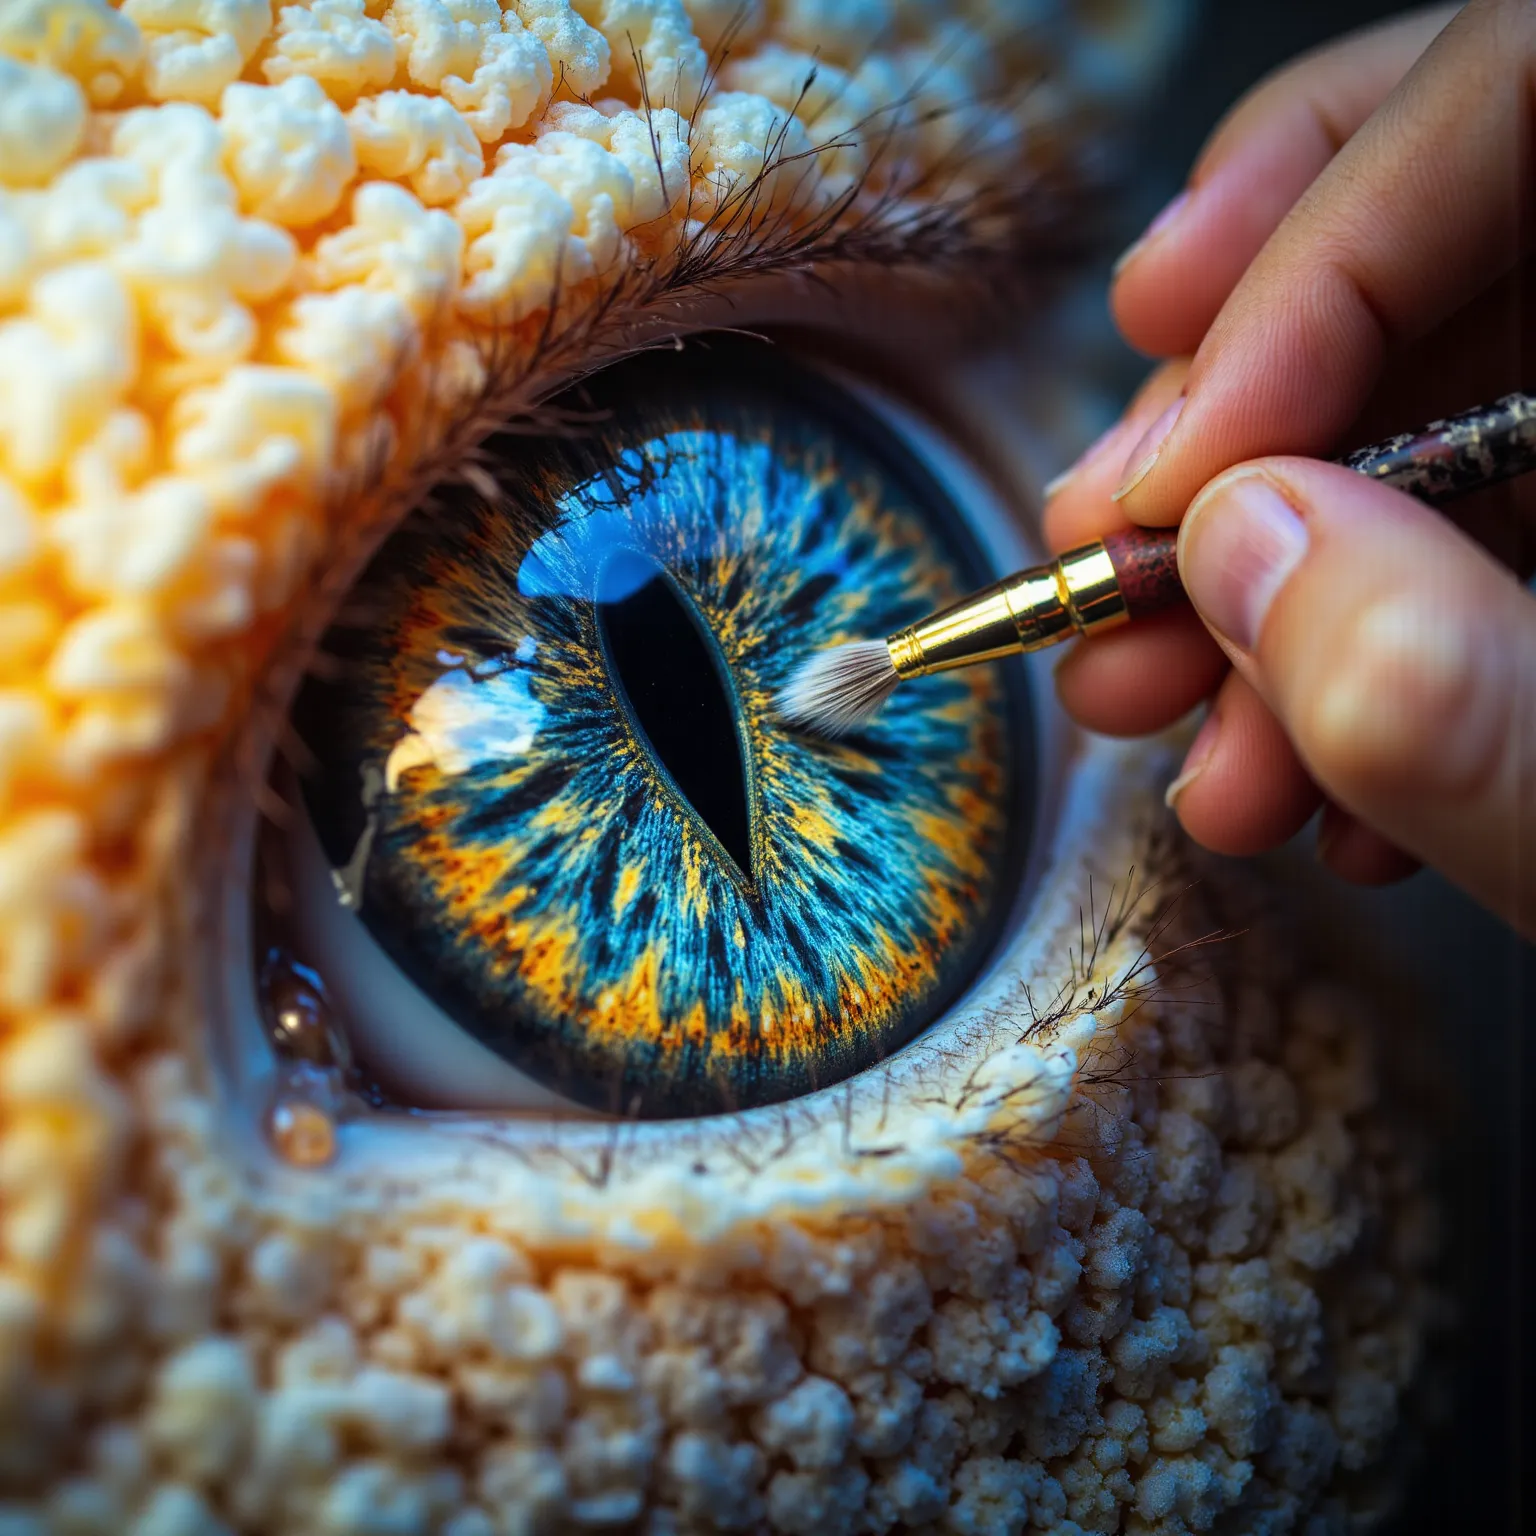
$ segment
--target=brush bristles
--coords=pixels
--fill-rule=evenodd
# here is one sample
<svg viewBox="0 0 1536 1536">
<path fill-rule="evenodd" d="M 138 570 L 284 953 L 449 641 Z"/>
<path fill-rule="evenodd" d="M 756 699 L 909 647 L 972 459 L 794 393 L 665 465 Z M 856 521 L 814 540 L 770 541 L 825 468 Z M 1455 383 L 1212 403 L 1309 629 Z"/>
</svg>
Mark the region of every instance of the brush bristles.
<svg viewBox="0 0 1536 1536">
<path fill-rule="evenodd" d="M 813 656 L 800 667 L 776 697 L 777 710 L 785 718 L 833 737 L 856 728 L 875 714 L 900 681 L 884 640 L 846 643 Z"/>
</svg>

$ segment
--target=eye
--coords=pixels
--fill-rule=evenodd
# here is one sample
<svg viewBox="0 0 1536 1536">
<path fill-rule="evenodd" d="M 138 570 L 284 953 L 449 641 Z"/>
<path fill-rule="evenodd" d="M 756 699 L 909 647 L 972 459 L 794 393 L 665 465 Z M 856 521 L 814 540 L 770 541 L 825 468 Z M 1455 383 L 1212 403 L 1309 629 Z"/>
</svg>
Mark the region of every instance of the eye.
<svg viewBox="0 0 1536 1536">
<path fill-rule="evenodd" d="M 1029 828 L 1031 738 L 1021 673 L 998 667 L 943 674 L 905 691 L 863 732 L 833 743 L 790 728 L 773 713 L 772 697 L 809 650 L 894 631 L 993 577 L 978 540 L 937 482 L 885 424 L 830 380 L 759 347 L 717 346 L 680 355 L 643 356 L 606 373 L 559 406 L 576 431 L 493 440 L 476 485 L 445 488 L 396 527 L 349 593 L 291 710 L 306 760 L 295 823 L 279 851 L 293 910 L 280 944 L 264 932 L 266 966 L 311 965 L 328 987 L 357 1059 L 395 1101 L 424 1107 L 540 1109 L 559 1102 L 639 1118 L 695 1116 L 774 1103 L 835 1083 L 899 1050 L 974 982 L 1013 904 Z"/>
</svg>

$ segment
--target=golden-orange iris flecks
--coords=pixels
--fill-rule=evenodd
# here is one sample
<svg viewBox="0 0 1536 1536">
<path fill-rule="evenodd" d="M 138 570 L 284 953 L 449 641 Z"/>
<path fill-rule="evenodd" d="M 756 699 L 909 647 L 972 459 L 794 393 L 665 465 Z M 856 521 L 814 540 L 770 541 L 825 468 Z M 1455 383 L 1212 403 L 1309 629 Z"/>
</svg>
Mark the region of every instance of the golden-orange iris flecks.
<svg viewBox="0 0 1536 1536">
<path fill-rule="evenodd" d="M 906 1042 L 973 978 L 1010 897 L 1009 871 L 1017 868 L 1023 707 L 1010 675 L 986 668 L 927 681 L 857 736 L 828 743 L 778 720 L 771 699 L 798 657 L 851 636 L 886 634 L 986 579 L 986 567 L 942 492 L 828 382 L 729 348 L 720 357 L 638 361 L 602 383 L 603 432 L 540 446 L 504 444 L 499 498 L 468 493 L 395 533 L 347 603 L 370 617 L 325 643 L 348 659 L 340 679 L 310 682 L 297 717 L 322 770 L 307 795 L 334 863 L 344 863 L 359 837 L 360 787 L 371 775 L 385 782 L 361 893 L 361 919 L 418 985 L 506 1059 L 584 1103 L 673 1116 L 776 1101 L 840 1079 Z M 746 799 L 751 851 L 735 860 L 658 759 L 605 655 L 596 594 L 614 552 L 641 559 L 690 611 L 720 662 L 740 753 L 741 795 Z"/>
</svg>

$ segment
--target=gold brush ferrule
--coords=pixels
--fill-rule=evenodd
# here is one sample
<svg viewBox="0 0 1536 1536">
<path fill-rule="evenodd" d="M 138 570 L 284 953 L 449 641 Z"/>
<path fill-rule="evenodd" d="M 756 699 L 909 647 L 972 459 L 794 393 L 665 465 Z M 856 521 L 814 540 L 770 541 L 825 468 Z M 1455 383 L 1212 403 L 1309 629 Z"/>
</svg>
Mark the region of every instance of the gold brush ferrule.
<svg viewBox="0 0 1536 1536">
<path fill-rule="evenodd" d="M 1067 552 L 1055 561 L 1011 576 L 886 639 L 895 671 L 903 680 L 1050 646 L 1075 635 L 1099 632 L 1127 621 L 1128 613 L 1111 558 L 1100 540 Z"/>
</svg>

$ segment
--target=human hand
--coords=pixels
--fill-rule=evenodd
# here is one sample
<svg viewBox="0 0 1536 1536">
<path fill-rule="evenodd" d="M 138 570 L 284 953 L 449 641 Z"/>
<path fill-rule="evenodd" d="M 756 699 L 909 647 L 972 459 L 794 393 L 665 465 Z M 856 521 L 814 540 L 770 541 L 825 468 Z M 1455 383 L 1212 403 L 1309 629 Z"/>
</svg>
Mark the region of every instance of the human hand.
<svg viewBox="0 0 1536 1536">
<path fill-rule="evenodd" d="M 1158 730 L 1207 697 L 1212 707 L 1169 794 L 1187 831 L 1218 852 L 1254 853 L 1291 837 L 1321 805 L 1320 856 L 1343 877 L 1375 883 L 1429 862 L 1529 935 L 1536 932 L 1536 603 L 1509 571 L 1530 572 L 1536 489 L 1523 481 L 1469 498 L 1456 510 L 1461 529 L 1407 496 L 1315 459 L 1528 385 L 1525 322 L 1535 198 L 1526 154 L 1536 132 L 1536 8 L 1515 0 L 1475 0 L 1464 9 L 1421 12 L 1305 57 L 1253 91 L 1215 132 L 1183 193 L 1118 265 L 1112 299 L 1121 330 L 1140 349 L 1166 358 L 1116 427 L 1054 488 L 1045 513 L 1046 540 L 1059 550 L 1132 521 L 1180 528 L 1180 569 L 1194 605 L 1076 647 L 1056 673 L 1063 705 L 1086 726 L 1117 735 Z"/>
</svg>

